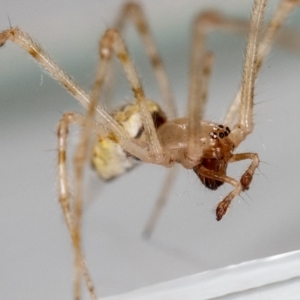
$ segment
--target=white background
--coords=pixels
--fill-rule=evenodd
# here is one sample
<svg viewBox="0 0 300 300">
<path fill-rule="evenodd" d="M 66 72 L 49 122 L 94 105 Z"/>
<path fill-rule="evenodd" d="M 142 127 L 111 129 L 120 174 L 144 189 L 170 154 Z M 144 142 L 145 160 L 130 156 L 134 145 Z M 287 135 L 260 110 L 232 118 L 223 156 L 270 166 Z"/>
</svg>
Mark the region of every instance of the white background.
<svg viewBox="0 0 300 300">
<path fill-rule="evenodd" d="M 257 84 L 255 114 L 255 131 L 239 148 L 238 152 L 258 152 L 262 162 L 249 191 L 236 199 L 226 217 L 219 223 L 215 219 L 214 210 L 218 201 L 230 191 L 230 187 L 224 185 L 216 193 L 205 189 L 192 171 L 181 170 L 169 202 L 152 240 L 144 241 L 141 237 L 141 232 L 160 189 L 166 170 L 160 166 L 143 165 L 123 177 L 104 185 L 93 172 L 89 172 L 87 203 L 84 218 L 84 247 L 87 259 L 99 296 L 105 296 L 124 292 L 144 286 L 219 267 L 299 249 L 300 204 L 299 193 L 299 140 L 300 54 L 276 47 L 264 67 Z M 56 157 L 56 125 L 64 111 L 82 111 L 76 101 L 36 65 L 23 50 L 9 43 L 0 49 L 0 260 L 0 299 L 72 299 L 72 253 L 69 238 L 57 200 Z M 8 16 L 13 27 L 17 25 L 31 33 L 63 67 L 87 90 L 92 83 L 97 57 L 97 41 L 111 23 L 123 1 L 8 1 L 0 0 L 0 29 L 9 27 Z M 229 15 L 249 17 L 251 11 L 252 1 L 167 1 L 142 1 L 168 71 L 181 115 L 185 113 L 187 95 L 189 32 L 191 21 L 196 12 L 212 6 Z M 211 36 L 207 47 L 215 52 L 216 60 L 209 95 L 207 119 L 219 122 L 226 111 L 240 84 L 246 37 L 218 33 Z M 159 92 L 138 41 L 135 36 L 131 48 L 149 98 L 159 99 Z M 116 90 L 115 97 L 122 103 L 131 98 L 130 88 L 122 87 Z M 241 175 L 248 162 L 229 167 L 229 173 L 236 178 Z M 299 9 L 289 23 L 299 28 Z"/>
</svg>

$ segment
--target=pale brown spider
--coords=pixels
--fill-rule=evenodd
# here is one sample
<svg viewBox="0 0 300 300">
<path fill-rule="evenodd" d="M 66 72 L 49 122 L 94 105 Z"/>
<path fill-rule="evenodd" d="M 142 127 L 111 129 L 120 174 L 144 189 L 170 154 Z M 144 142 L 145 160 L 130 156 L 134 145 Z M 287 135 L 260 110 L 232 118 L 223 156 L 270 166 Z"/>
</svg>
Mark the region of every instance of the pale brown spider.
<svg viewBox="0 0 300 300">
<path fill-rule="evenodd" d="M 261 26 L 267 0 L 256 0 L 251 19 L 241 88 L 233 102 L 222 124 L 203 121 L 203 109 L 207 96 L 207 88 L 212 66 L 212 55 L 205 48 L 205 38 L 210 29 L 215 26 L 239 26 L 238 22 L 231 21 L 218 14 L 210 12 L 199 15 L 193 25 L 193 41 L 191 58 L 188 112 L 186 117 L 178 118 L 165 71 L 157 51 L 141 8 L 137 4 L 129 3 L 123 8 L 115 28 L 107 30 L 100 42 L 100 60 L 94 85 L 90 95 L 80 88 L 47 54 L 29 35 L 18 28 L 11 28 L 0 33 L 0 46 L 4 45 L 6 41 L 10 40 L 20 45 L 35 59 L 87 109 L 86 116 L 73 113 L 66 113 L 59 122 L 58 137 L 59 199 L 72 240 L 75 254 L 75 299 L 80 299 L 80 279 L 84 276 L 92 299 L 96 299 L 95 291 L 82 255 L 81 244 L 81 231 L 83 166 L 87 158 L 91 131 L 100 138 L 93 151 L 93 166 L 105 180 L 121 174 L 133 166 L 135 160 L 171 167 L 177 163 L 188 169 L 193 169 L 204 185 L 214 190 L 224 183 L 232 185 L 233 189 L 218 205 L 216 211 L 216 219 L 220 221 L 226 213 L 233 199 L 243 191 L 249 189 L 254 173 L 259 164 L 259 159 L 257 153 L 232 153 L 238 146 L 253 130 L 253 104 L 255 80 L 263 62 L 266 57 L 277 34 L 287 16 L 299 2 L 295 0 L 282 0 L 266 30 L 262 33 Z M 147 99 L 132 61 L 120 34 L 120 30 L 124 27 L 127 19 L 132 20 L 141 36 L 161 90 L 164 109 L 164 113 L 156 103 Z M 135 103 L 127 106 L 115 113 L 109 114 L 98 101 L 113 54 L 117 56 L 123 68 L 133 92 Z M 75 156 L 75 194 L 73 204 L 71 201 L 66 162 L 68 128 L 70 124 L 78 124 L 82 126 L 81 138 Z M 226 176 L 227 163 L 250 159 L 251 163 L 239 180 Z M 168 176 L 167 183 L 145 230 L 146 234 L 150 235 L 163 206 L 170 186 L 170 176 Z"/>
</svg>

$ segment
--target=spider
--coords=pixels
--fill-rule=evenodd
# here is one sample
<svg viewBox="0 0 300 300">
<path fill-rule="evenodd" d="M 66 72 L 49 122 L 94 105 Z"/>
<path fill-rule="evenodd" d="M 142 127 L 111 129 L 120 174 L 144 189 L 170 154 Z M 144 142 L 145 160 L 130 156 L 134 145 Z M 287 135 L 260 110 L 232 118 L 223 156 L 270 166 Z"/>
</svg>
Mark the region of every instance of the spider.
<svg viewBox="0 0 300 300">
<path fill-rule="evenodd" d="M 214 57 L 205 47 L 205 38 L 212 27 L 240 26 L 239 22 L 227 19 L 221 15 L 213 12 L 201 13 L 194 21 L 192 35 L 193 39 L 190 66 L 190 79 L 187 114 L 183 117 L 178 118 L 166 73 L 141 7 L 135 3 L 129 3 L 124 6 L 114 28 L 107 30 L 101 39 L 99 45 L 99 53 L 100 59 L 92 92 L 88 94 L 52 60 L 48 54 L 26 33 L 17 27 L 10 28 L 0 33 L 0 47 L 8 40 L 16 43 L 23 48 L 82 104 L 87 109 L 86 116 L 71 112 L 64 114 L 58 125 L 58 159 L 59 199 L 74 248 L 75 286 L 74 294 L 76 299 L 80 299 L 80 280 L 84 277 L 92 299 L 96 299 L 95 290 L 83 257 L 81 246 L 81 232 L 83 167 L 88 155 L 91 132 L 97 135 L 97 143 L 93 146 L 92 165 L 103 179 L 108 180 L 120 175 L 135 166 L 139 161 L 161 165 L 170 168 L 179 163 L 186 169 L 192 169 L 207 188 L 214 190 L 226 182 L 234 188 L 216 207 L 216 218 L 219 222 L 227 212 L 234 198 L 249 188 L 255 172 L 259 164 L 258 153 L 233 153 L 239 145 L 253 130 L 253 111 L 255 80 L 275 38 L 286 17 L 300 2 L 295 0 L 282 0 L 267 28 L 262 33 L 262 21 L 267 0 L 256 0 L 251 18 L 241 87 L 221 124 L 203 120 L 203 111 L 207 98 L 207 91 Z M 128 20 L 132 21 L 140 34 L 161 90 L 163 102 L 162 108 L 155 102 L 147 98 L 131 58 L 120 33 Z M 115 54 L 123 68 L 132 90 L 135 101 L 109 114 L 98 101 L 112 58 Z M 68 129 L 71 124 L 81 125 L 82 129 L 74 160 L 74 180 L 75 196 L 71 197 L 66 164 Z M 145 234 L 149 236 L 152 232 L 166 200 L 172 175 L 172 168 L 164 189 L 146 226 Z M 248 159 L 252 161 L 239 180 L 226 176 L 227 164 Z"/>
</svg>

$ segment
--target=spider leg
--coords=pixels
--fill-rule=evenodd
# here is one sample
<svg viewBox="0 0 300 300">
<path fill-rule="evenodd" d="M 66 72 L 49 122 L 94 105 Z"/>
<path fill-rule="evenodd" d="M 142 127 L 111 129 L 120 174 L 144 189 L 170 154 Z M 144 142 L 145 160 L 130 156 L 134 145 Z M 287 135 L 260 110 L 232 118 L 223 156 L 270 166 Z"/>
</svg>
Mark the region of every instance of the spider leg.
<svg viewBox="0 0 300 300">
<path fill-rule="evenodd" d="M 125 150 L 145 162 L 149 162 L 163 164 L 165 157 L 163 157 L 163 151 L 159 141 L 157 135 L 153 120 L 150 112 L 148 106 L 142 85 L 138 76 L 136 70 L 125 45 L 118 30 L 111 29 L 106 31 L 100 42 L 100 60 L 98 69 L 100 69 L 102 64 L 104 64 L 110 60 L 113 54 L 119 59 L 132 90 L 140 112 L 142 123 L 145 130 L 145 134 L 147 142 L 148 149 L 143 149 L 133 142 L 129 145 L 122 140 L 119 141 L 117 135 L 117 140 Z M 99 94 L 103 81 L 104 72 L 97 72 L 100 74 L 96 79 L 93 90 L 93 93 Z M 167 157 L 165 161 L 169 161 Z M 123 133 L 125 134 L 124 128 Z"/>
<path fill-rule="evenodd" d="M 187 151 L 186 155 L 189 157 L 190 161 L 198 162 L 199 158 L 202 153 L 202 146 L 199 142 L 200 140 L 199 136 L 201 132 L 201 122 L 203 113 L 203 109 L 207 101 L 209 83 L 211 76 L 212 67 L 214 59 L 212 52 L 206 52 L 203 57 L 203 66 L 198 69 L 202 71 L 201 73 L 196 70 L 194 74 L 191 74 L 191 81 L 193 81 L 192 77 L 195 79 L 197 78 L 200 79 L 200 83 L 196 88 L 196 79 L 194 81 L 196 89 L 194 89 L 194 97 L 189 97 L 188 110 L 188 118 L 189 122 L 188 133 L 188 140 Z M 201 77 L 199 77 L 195 74 L 198 72 Z"/>
<path fill-rule="evenodd" d="M 130 2 L 124 5 L 119 15 L 115 24 L 116 27 L 121 33 L 126 24 L 127 21 L 132 21 L 137 31 L 141 38 L 144 48 L 152 66 L 155 75 L 162 95 L 163 110 L 166 114 L 168 120 L 175 119 L 177 115 L 176 108 L 170 85 L 166 71 L 161 58 L 158 51 L 146 17 L 141 7 L 138 3 Z"/>
<path fill-rule="evenodd" d="M 75 255 L 74 270 L 74 289 L 75 299 L 80 299 L 81 291 L 81 270 L 84 276 L 88 275 L 87 271 L 81 268 L 82 249 L 81 242 L 81 228 L 83 209 L 83 192 L 84 170 L 85 163 L 88 158 L 90 158 L 89 154 L 91 135 L 91 129 L 95 124 L 94 120 L 97 103 L 97 89 L 95 88 L 91 91 L 90 103 L 86 114 L 83 118 L 77 115 L 76 121 L 81 124 L 81 135 L 74 156 L 74 186 L 75 186 L 73 215 L 74 215 L 73 222 L 74 220 L 73 235 L 73 243 Z M 95 294 L 93 293 L 94 289 L 90 289 L 91 279 L 86 281 L 91 298 L 94 300 Z M 104 65 L 100 70 L 105 71 L 105 63 Z"/>
<path fill-rule="evenodd" d="M 222 30 L 238 32 L 246 32 L 248 28 L 248 22 L 237 18 L 234 19 L 228 18 L 217 12 L 213 11 L 206 11 L 208 12 L 201 13 L 195 20 L 193 27 L 193 38 L 190 68 L 189 102 L 188 107 L 188 116 L 190 121 L 189 125 L 188 146 L 187 155 L 191 158 L 196 155 L 201 156 L 201 146 L 197 141 L 201 129 L 199 120 L 201 120 L 203 115 L 204 106 L 207 100 L 207 93 L 209 82 L 210 74 L 212 67 L 212 54 L 205 52 L 204 46 L 206 37 L 212 30 Z"/>
<path fill-rule="evenodd" d="M 97 299 L 94 287 L 85 262 L 81 247 L 81 229 L 82 201 L 82 196 L 81 192 L 82 188 L 82 178 L 77 176 L 78 170 L 75 173 L 75 178 L 77 178 L 76 185 L 76 189 L 74 202 L 73 206 L 70 202 L 71 195 L 68 180 L 67 163 L 66 165 L 67 153 L 67 145 L 68 129 L 71 124 L 78 124 L 84 127 L 85 117 L 74 113 L 65 113 L 63 116 L 58 125 L 57 136 L 58 134 L 58 167 L 59 189 L 59 200 L 63 213 L 71 238 L 74 251 L 74 295 L 75 299 L 80 299 L 81 281 L 81 275 L 84 276 L 91 299 L 95 300 Z M 75 169 L 78 169 L 78 164 L 75 163 Z M 74 157 L 78 161 L 78 155 Z"/>
<path fill-rule="evenodd" d="M 81 132 L 81 136 L 75 152 L 74 161 L 74 183 L 75 187 L 74 204 L 74 239 L 73 241 L 75 253 L 75 277 L 74 281 L 75 291 L 75 299 L 77 295 L 80 296 L 80 279 L 81 281 L 80 266 L 81 240 L 81 224 L 83 207 L 82 209 L 83 190 L 84 168 L 86 160 L 89 156 L 89 147 L 91 134 L 90 133 L 92 128 L 95 123 L 95 115 L 98 101 L 105 79 L 106 73 L 110 65 L 112 55 L 110 46 L 108 40 L 105 44 L 105 34 L 100 43 L 100 54 L 102 59 L 99 62 L 96 75 L 90 97 L 90 102 L 85 116 L 80 120 L 82 129 Z M 103 132 L 98 135 L 103 136 Z M 117 136 L 112 138 L 116 140 Z"/>
<path fill-rule="evenodd" d="M 55 63 L 45 50 L 42 49 L 39 44 L 32 39 L 29 34 L 23 31 L 19 27 L 14 27 L 1 32 L 0 33 L 0 46 L 2 46 L 9 40 L 17 44 L 30 54 L 50 75 L 52 77 L 68 90 L 68 92 L 72 95 L 86 108 L 88 107 L 90 101 L 89 97 L 85 91 L 83 91 L 75 81 Z M 110 117 L 106 112 L 102 112 L 104 113 L 103 117 Z"/>
<path fill-rule="evenodd" d="M 263 18 L 264 10 L 267 0 L 256 0 L 254 6 L 250 24 L 249 34 L 247 46 L 243 73 L 243 77 L 241 91 L 241 101 L 239 119 L 238 123 L 234 127 L 231 133 L 231 140 L 233 141 L 235 148 L 245 139 L 247 135 L 253 131 L 253 105 L 254 93 L 255 81 L 257 74 L 257 70 L 256 66 L 258 49 L 258 40 L 261 28 Z"/>
<path fill-rule="evenodd" d="M 147 222 L 143 232 L 143 236 L 147 239 L 151 237 L 154 230 L 161 214 L 163 210 L 166 205 L 172 187 L 176 179 L 177 170 L 176 166 L 173 167 L 168 169 L 167 174 L 163 182 L 161 190 L 154 207 Z"/>
<path fill-rule="evenodd" d="M 234 154 L 231 158 L 229 162 L 235 162 L 247 159 L 251 159 L 253 161 L 252 162 L 248 168 L 243 174 L 241 177 L 240 181 L 241 185 L 242 183 L 243 191 L 248 190 L 253 177 L 255 171 L 259 165 L 259 158 L 257 153 L 241 153 L 237 154 Z"/>
<path fill-rule="evenodd" d="M 210 18 L 207 17 L 207 14 L 200 14 L 195 20 L 193 24 L 190 67 L 190 76 L 188 104 L 188 131 L 187 156 L 192 161 L 197 162 L 202 153 L 202 145 L 199 143 L 201 130 L 201 121 L 203 117 L 203 112 L 207 97 L 207 93 L 213 61 L 213 57 L 211 53 L 205 51 L 205 39 L 211 25 Z"/>
<path fill-rule="evenodd" d="M 227 183 L 233 186 L 234 188 L 218 205 L 216 211 L 216 218 L 219 222 L 228 210 L 231 203 L 234 198 L 240 194 L 243 190 L 243 186 L 240 182 L 235 179 L 225 175 L 217 173 L 211 170 L 207 169 L 203 166 L 202 166 L 197 170 L 200 175 L 207 178 Z"/>
<path fill-rule="evenodd" d="M 241 94 L 241 106 L 239 120 L 238 124 L 233 129 L 231 133 L 231 139 L 235 147 L 239 145 L 253 129 L 253 106 L 254 90 L 256 75 L 256 69 L 257 55 L 258 41 L 265 7 L 267 2 L 266 0 L 256 0 L 255 3 L 251 19 L 246 54 L 243 76 Z M 216 211 L 217 221 L 221 220 L 226 213 L 230 205 L 232 200 L 244 190 L 249 188 L 254 172 L 258 165 L 259 161 L 257 154 L 239 154 L 233 155 L 230 161 L 236 161 L 248 158 L 253 159 L 252 163 L 242 177 L 240 182 L 223 174 L 219 174 L 207 169 L 202 166 L 199 168 L 198 172 L 201 176 L 223 182 L 226 182 L 234 186 L 234 190 L 229 193 L 218 205 Z"/>
<path fill-rule="evenodd" d="M 249 34 L 246 52 L 241 92 L 241 103 L 239 121 L 233 129 L 231 133 L 231 139 L 235 147 L 239 145 L 253 129 L 253 103 L 256 74 L 257 68 L 256 68 L 258 48 L 258 40 L 265 8 L 267 1 L 265 0 L 256 0 L 254 6 L 250 24 Z M 217 220 L 221 220 L 221 219 L 228 209 L 232 201 L 240 192 L 249 188 L 255 169 L 258 167 L 259 159 L 257 154 L 243 153 L 245 154 L 238 154 L 231 157 L 230 161 L 236 161 L 248 158 L 252 159 L 252 163 L 241 178 L 240 182 L 224 175 L 218 175 L 211 171 L 205 169 L 204 167 L 200 168 L 200 175 L 204 173 L 206 177 L 215 179 L 232 184 L 236 188 L 231 192 L 218 204 L 216 212 Z"/>
<path fill-rule="evenodd" d="M 284 23 L 291 12 L 300 4 L 300 0 L 281 0 L 275 11 L 273 16 L 267 27 L 265 32 L 258 45 L 258 51 L 257 58 L 255 68 L 256 68 L 255 73 L 259 72 L 263 63 L 268 55 Z M 233 126 L 239 110 L 241 105 L 241 93 L 242 88 L 240 88 L 229 109 L 224 119 L 223 123 L 231 127 Z"/>
<path fill-rule="evenodd" d="M 212 65 L 212 54 L 206 52 L 204 46 L 207 35 L 214 30 L 222 30 L 231 31 L 246 32 L 248 28 L 248 22 L 238 19 L 227 18 L 215 11 L 208 11 L 198 15 L 195 20 L 193 26 L 193 32 L 191 52 L 190 73 L 190 78 L 188 108 L 189 127 L 188 136 L 187 156 L 192 160 L 197 160 L 201 155 L 202 147 L 199 143 L 199 135 L 201 131 L 201 125 L 200 121 L 202 120 L 204 108 L 207 100 L 207 93 Z"/>
<path fill-rule="evenodd" d="M 237 196 L 243 191 L 248 190 L 252 180 L 255 171 L 259 164 L 259 156 L 255 153 L 239 153 L 241 154 L 236 154 L 232 156 L 229 162 L 235 162 L 247 159 L 251 159 L 253 161 L 241 177 L 240 182 L 227 176 L 214 174 L 212 171 L 208 170 L 205 172 L 203 167 L 200 168 L 200 173 L 205 176 L 212 179 L 216 179 L 220 181 L 226 182 L 234 186 L 236 188 L 226 196 L 218 205 L 216 211 L 216 218 L 219 222 L 226 213 L 233 199 Z"/>
</svg>

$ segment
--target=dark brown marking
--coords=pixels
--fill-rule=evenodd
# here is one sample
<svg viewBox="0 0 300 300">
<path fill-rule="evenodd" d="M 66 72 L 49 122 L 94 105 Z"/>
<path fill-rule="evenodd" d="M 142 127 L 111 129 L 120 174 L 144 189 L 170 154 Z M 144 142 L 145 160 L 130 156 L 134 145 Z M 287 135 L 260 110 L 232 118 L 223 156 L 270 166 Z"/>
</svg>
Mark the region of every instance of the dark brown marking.
<svg viewBox="0 0 300 300">
<path fill-rule="evenodd" d="M 57 135 L 59 139 L 67 135 L 68 133 L 68 127 L 65 126 L 65 122 L 64 122 L 61 120 L 58 127 L 57 134 Z"/>
<path fill-rule="evenodd" d="M 149 32 L 147 25 L 146 26 L 145 22 L 141 21 L 137 23 L 137 27 L 140 34 L 143 35 L 147 34 L 148 30 Z"/>
<path fill-rule="evenodd" d="M 167 119 L 164 113 L 160 110 L 159 111 L 155 111 L 151 114 L 154 124 L 154 125 L 156 129 L 158 128 L 167 121 Z M 139 139 L 144 131 L 144 127 L 142 126 L 141 126 L 138 131 L 135 137 L 135 139 Z"/>
<path fill-rule="evenodd" d="M 160 58 L 156 55 L 152 56 L 151 57 L 151 63 L 154 68 L 156 68 L 160 66 L 161 66 L 161 62 Z"/>
<path fill-rule="evenodd" d="M 119 141 L 119 140 L 115 133 L 111 131 L 107 136 L 107 138 L 116 143 L 120 142 Z"/>
<path fill-rule="evenodd" d="M 263 62 L 260 58 L 260 60 L 257 60 L 256 67 L 256 68 L 258 71 L 261 67 Z"/>
<path fill-rule="evenodd" d="M 37 52 L 38 51 L 33 48 L 29 48 L 29 54 L 34 57 L 34 58 L 38 60 L 39 56 L 39 53 Z"/>
<path fill-rule="evenodd" d="M 121 62 L 123 64 L 127 64 L 129 60 L 129 55 L 125 52 L 119 52 L 118 51 L 117 56 Z"/>
<path fill-rule="evenodd" d="M 63 81 L 62 84 L 72 95 L 76 96 L 77 94 L 77 89 L 73 86 L 69 84 L 67 83 L 69 82 Z"/>
<path fill-rule="evenodd" d="M 210 74 L 210 67 L 205 67 L 203 70 L 203 76 L 204 76 L 208 77 Z"/>
<path fill-rule="evenodd" d="M 58 163 L 61 164 L 65 163 L 66 159 L 66 152 L 65 150 L 61 150 L 60 152 L 59 150 Z"/>
<path fill-rule="evenodd" d="M 144 126 L 141 126 L 138 131 L 135 137 L 135 139 L 139 139 L 144 131 Z"/>
<path fill-rule="evenodd" d="M 144 93 L 142 88 L 140 87 L 136 87 L 138 88 L 133 87 L 132 90 L 134 95 L 137 102 L 140 102 L 143 97 L 144 97 Z"/>
<path fill-rule="evenodd" d="M 165 115 L 162 111 L 156 111 L 151 114 L 152 116 L 152 120 L 153 118 L 154 125 L 156 129 L 158 128 L 167 121 L 167 119 Z"/>
</svg>

